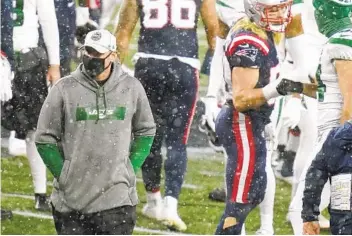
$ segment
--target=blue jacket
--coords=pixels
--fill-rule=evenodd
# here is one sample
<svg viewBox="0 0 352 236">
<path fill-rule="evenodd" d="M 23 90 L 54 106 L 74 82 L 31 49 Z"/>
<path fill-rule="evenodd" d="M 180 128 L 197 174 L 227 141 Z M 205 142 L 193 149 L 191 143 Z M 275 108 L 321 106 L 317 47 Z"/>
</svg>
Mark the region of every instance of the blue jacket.
<svg viewBox="0 0 352 236">
<path fill-rule="evenodd" d="M 331 177 L 343 174 L 352 174 L 352 121 L 348 121 L 342 125 L 332 130 L 329 134 L 320 151 L 312 163 L 307 173 L 306 178 L 303 202 L 302 218 L 304 222 L 317 221 L 319 213 L 319 207 L 321 199 L 321 194 L 324 186 L 328 179 L 331 181 Z M 345 210 L 336 210 L 329 207 L 331 218 L 334 213 L 342 214 Z M 351 212 L 351 204 L 350 209 L 346 212 Z M 350 205 L 352 200 L 350 195 Z"/>
</svg>

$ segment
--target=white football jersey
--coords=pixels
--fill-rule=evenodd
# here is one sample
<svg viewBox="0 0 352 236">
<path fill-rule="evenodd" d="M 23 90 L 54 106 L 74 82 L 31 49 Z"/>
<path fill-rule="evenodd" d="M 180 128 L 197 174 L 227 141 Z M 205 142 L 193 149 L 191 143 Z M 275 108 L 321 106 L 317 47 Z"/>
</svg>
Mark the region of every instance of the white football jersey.
<svg viewBox="0 0 352 236">
<path fill-rule="evenodd" d="M 314 14 L 313 0 L 304 0 L 304 4 L 302 4 L 304 10 L 303 11 L 302 18 L 304 31 L 307 36 L 307 41 L 309 44 L 310 49 L 314 55 L 315 56 L 311 55 L 312 60 L 316 60 L 315 61 L 319 60 L 319 56 L 321 52 L 323 44 L 327 42 L 327 38 L 319 32 L 315 19 Z"/>
<path fill-rule="evenodd" d="M 38 26 L 38 20 L 42 28 L 44 40 L 46 45 L 50 64 L 60 64 L 59 51 L 59 34 L 57 21 L 54 4 L 54 0 L 13 0 L 13 14 L 14 26 L 13 35 L 14 51 L 21 51 L 30 48 L 37 47 L 39 38 Z"/>
<path fill-rule="evenodd" d="M 324 45 L 320 60 L 320 64 L 316 75 L 318 83 L 322 86 L 325 86 L 325 92 L 321 91 L 318 92 L 318 126 L 319 130 L 322 130 L 340 125 L 341 112 L 343 104 L 343 98 L 339 87 L 338 78 L 334 63 L 334 60 L 338 59 L 347 60 L 352 60 L 352 39 L 352 29 L 342 31 L 333 35 L 325 45 Z"/>
</svg>

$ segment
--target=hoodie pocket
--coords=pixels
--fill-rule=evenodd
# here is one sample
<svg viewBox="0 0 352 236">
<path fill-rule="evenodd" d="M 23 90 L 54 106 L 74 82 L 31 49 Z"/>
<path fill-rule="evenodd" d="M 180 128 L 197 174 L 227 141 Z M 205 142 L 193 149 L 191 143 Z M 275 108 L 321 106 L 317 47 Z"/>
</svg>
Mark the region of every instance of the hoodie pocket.
<svg viewBox="0 0 352 236">
<path fill-rule="evenodd" d="M 63 168 L 60 175 L 59 180 L 59 187 L 60 189 L 64 189 L 65 186 L 67 181 L 68 172 L 70 167 L 71 161 L 67 160 L 65 160 L 64 163 Z"/>
</svg>

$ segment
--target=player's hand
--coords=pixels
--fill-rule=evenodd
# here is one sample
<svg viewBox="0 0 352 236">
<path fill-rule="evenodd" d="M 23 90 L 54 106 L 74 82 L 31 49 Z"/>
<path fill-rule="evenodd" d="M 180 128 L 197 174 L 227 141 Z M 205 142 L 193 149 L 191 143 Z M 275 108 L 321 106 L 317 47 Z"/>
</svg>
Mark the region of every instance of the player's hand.
<svg viewBox="0 0 352 236">
<path fill-rule="evenodd" d="M 303 234 L 306 235 L 319 235 L 320 231 L 319 221 L 318 223 L 318 221 L 314 221 L 310 222 L 304 222 L 303 225 Z"/>
<path fill-rule="evenodd" d="M 12 92 L 12 82 L 14 75 L 12 71 L 11 72 L 11 67 L 9 62 L 7 58 L 5 56 L 1 55 L 0 66 L 1 75 L 0 78 L 0 100 L 3 102 L 5 102 L 11 99 L 13 95 Z"/>
<path fill-rule="evenodd" d="M 314 98 L 316 97 L 316 93 L 318 88 L 317 84 L 313 84 L 297 82 L 291 80 L 285 79 L 281 79 L 279 83 L 276 87 L 277 92 L 281 95 L 287 95 L 293 93 L 298 93 L 303 94 L 310 97 Z"/>
<path fill-rule="evenodd" d="M 217 101 L 218 100 L 214 97 L 203 97 L 202 100 L 205 105 L 205 111 L 204 118 L 203 122 L 207 122 L 210 127 L 214 132 L 215 130 L 215 121 L 220 109 L 219 109 Z"/>
<path fill-rule="evenodd" d="M 291 97 L 285 105 L 283 110 L 282 119 L 281 117 L 283 126 L 288 128 L 293 129 L 297 126 L 300 120 L 301 114 L 301 106 L 302 108 L 301 98 L 299 97 Z"/>
<path fill-rule="evenodd" d="M 53 86 L 55 82 L 60 79 L 60 66 L 58 65 L 50 65 L 48 70 L 47 77 L 47 81 L 49 81 Z"/>
<path fill-rule="evenodd" d="M 276 85 L 277 92 L 281 95 L 287 95 L 293 93 L 302 93 L 303 91 L 303 83 L 299 82 L 296 82 L 291 80 L 285 79 L 281 79 L 281 80 L 277 86 Z"/>
</svg>

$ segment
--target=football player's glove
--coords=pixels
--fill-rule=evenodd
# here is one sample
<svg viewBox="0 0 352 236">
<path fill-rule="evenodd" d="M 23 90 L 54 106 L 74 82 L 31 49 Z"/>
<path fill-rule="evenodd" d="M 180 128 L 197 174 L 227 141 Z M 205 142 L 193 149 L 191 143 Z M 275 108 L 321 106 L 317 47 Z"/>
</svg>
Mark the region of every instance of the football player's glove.
<svg viewBox="0 0 352 236">
<path fill-rule="evenodd" d="M 205 114 L 202 116 L 201 121 L 199 125 L 199 130 L 207 135 L 209 145 L 217 152 L 223 152 L 223 149 L 215 132 L 215 122 L 216 118 L 220 111 L 220 108 L 218 107 L 216 98 L 212 97 L 206 97 L 201 99 L 202 101 L 205 105 Z"/>
<path fill-rule="evenodd" d="M 217 136 L 215 132 L 215 130 L 212 130 L 204 116 L 202 116 L 202 118 L 201 122 L 199 126 L 199 130 L 207 135 L 209 146 L 215 150 L 217 152 L 223 152 L 223 149 Z"/>
<path fill-rule="evenodd" d="M 204 103 L 205 107 L 205 112 L 204 117 L 210 127 L 214 132 L 215 130 L 215 121 L 220 111 L 220 107 L 219 109 L 218 104 L 216 97 L 212 97 L 208 96 L 210 97 L 205 97 L 201 98 L 201 101 Z"/>
</svg>

